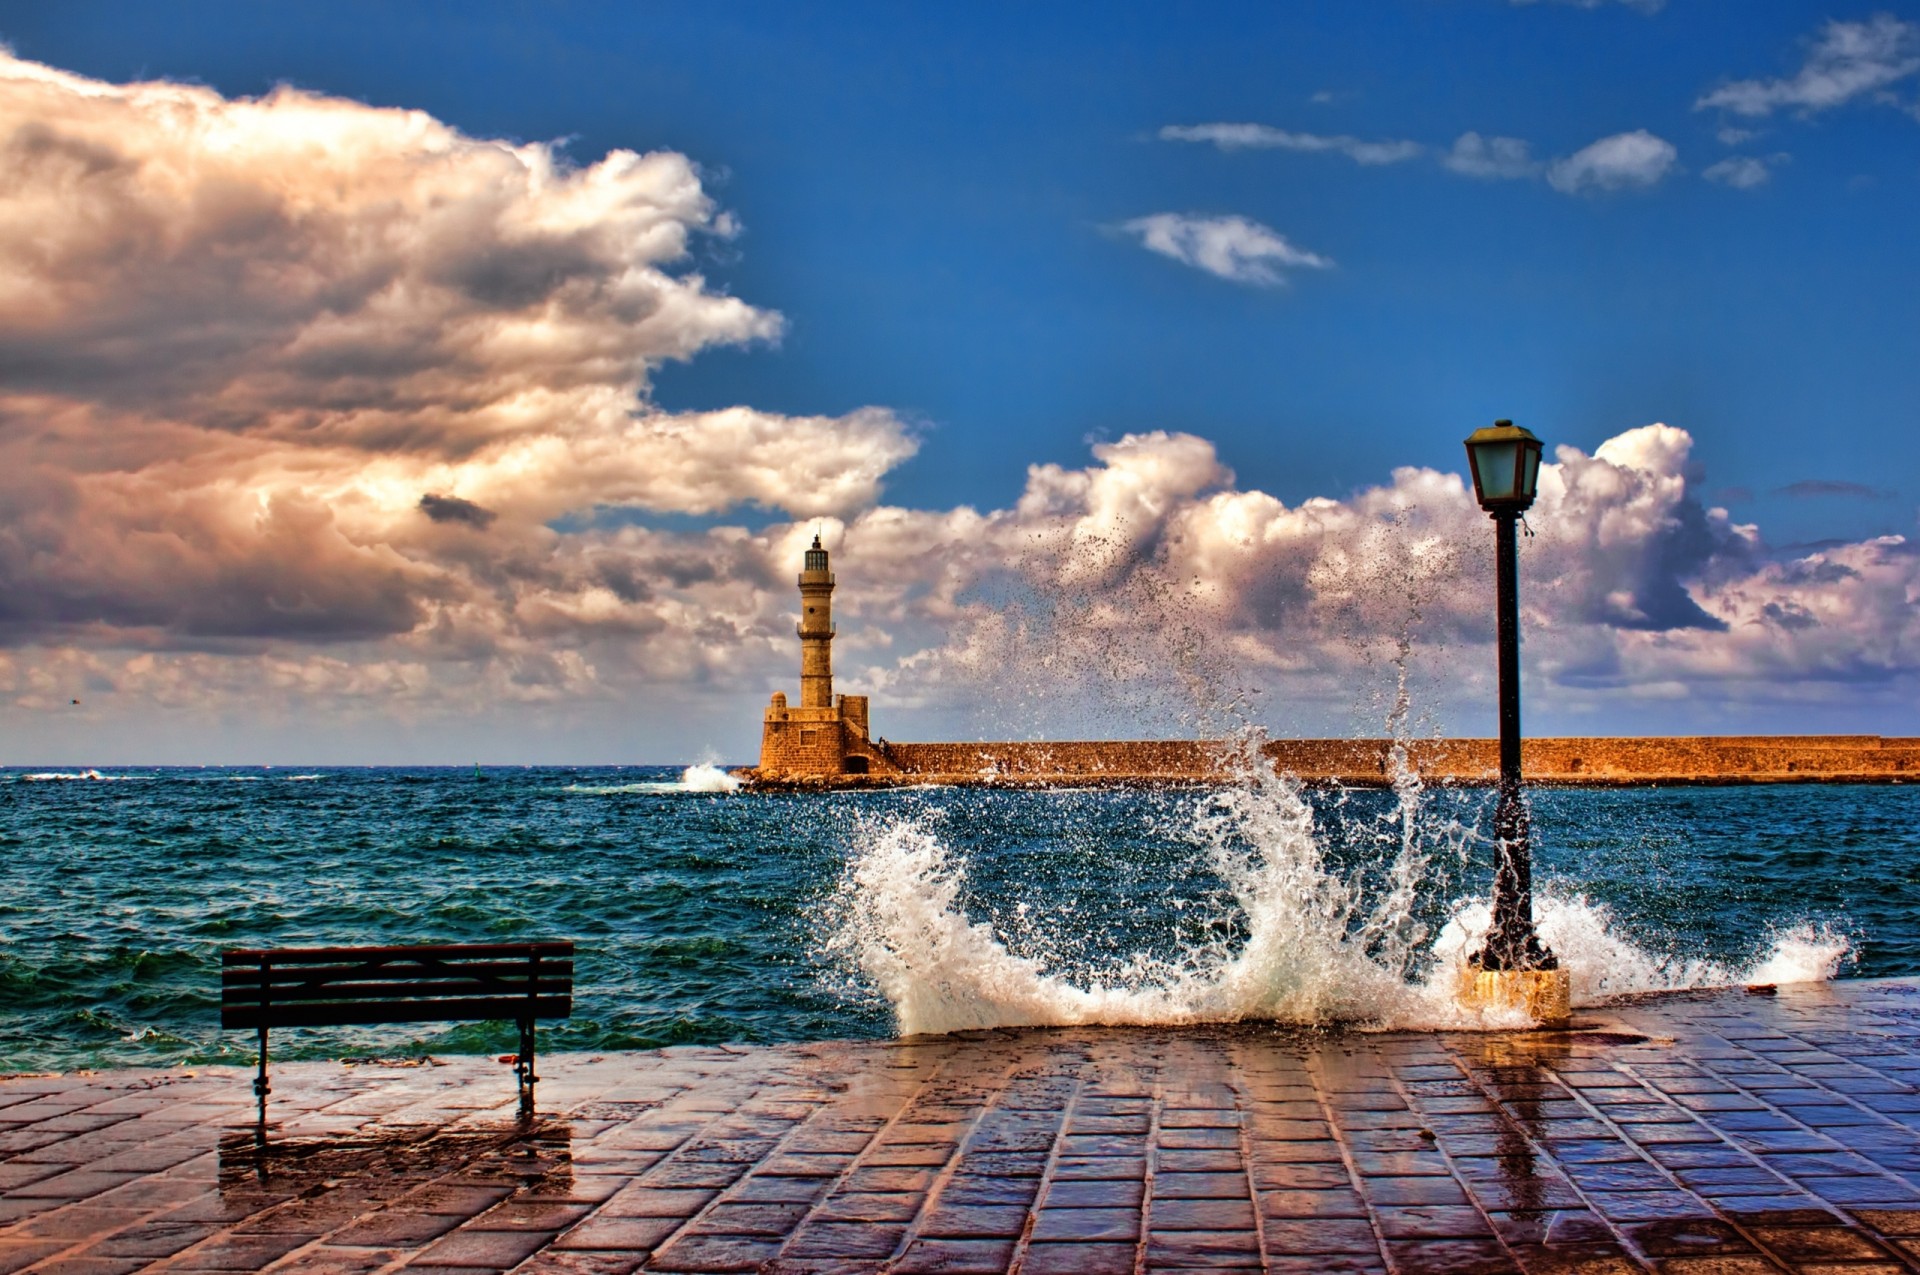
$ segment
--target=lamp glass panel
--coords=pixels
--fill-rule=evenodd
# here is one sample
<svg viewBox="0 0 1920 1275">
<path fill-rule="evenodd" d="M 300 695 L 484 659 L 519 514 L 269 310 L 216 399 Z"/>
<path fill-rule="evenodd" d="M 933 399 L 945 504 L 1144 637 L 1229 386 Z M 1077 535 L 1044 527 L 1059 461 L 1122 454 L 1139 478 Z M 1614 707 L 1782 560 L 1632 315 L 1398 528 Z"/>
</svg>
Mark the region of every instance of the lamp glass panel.
<svg viewBox="0 0 1920 1275">
<path fill-rule="evenodd" d="M 1479 496 L 1482 502 L 1497 502 L 1510 501 L 1515 497 L 1519 460 L 1519 443 L 1515 441 L 1495 441 L 1476 444 L 1473 449 L 1476 475 L 1480 488 Z"/>
<path fill-rule="evenodd" d="M 1529 446 L 1524 449 L 1524 476 L 1521 486 L 1521 494 L 1530 502 L 1537 492 L 1538 474 L 1542 451 L 1537 447 Z"/>
</svg>

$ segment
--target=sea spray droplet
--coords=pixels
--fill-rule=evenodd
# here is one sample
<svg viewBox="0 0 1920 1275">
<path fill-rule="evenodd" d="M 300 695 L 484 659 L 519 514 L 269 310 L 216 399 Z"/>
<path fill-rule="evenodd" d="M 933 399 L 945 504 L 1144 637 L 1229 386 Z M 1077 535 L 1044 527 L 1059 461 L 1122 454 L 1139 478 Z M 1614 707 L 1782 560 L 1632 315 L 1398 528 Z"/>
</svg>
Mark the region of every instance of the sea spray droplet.
<svg viewBox="0 0 1920 1275">
<path fill-rule="evenodd" d="M 1214 936 L 1185 942 L 1172 956 L 1117 950 L 1104 965 L 1075 979 L 1013 949 L 1005 935 L 969 915 L 964 905 L 968 864 L 922 818 L 905 814 L 858 825 L 840 892 L 843 919 L 832 945 L 892 1004 L 900 1032 L 911 1034 L 1026 1025 L 1157 1025 L 1250 1019 L 1322 1024 L 1341 1022 L 1400 1029 L 1497 1029 L 1526 1025 L 1518 1014 L 1467 1009 L 1455 999 L 1464 962 L 1485 936 L 1490 910 L 1484 900 L 1465 900 L 1430 942 L 1419 916 L 1450 883 L 1435 865 L 1459 856 L 1462 826 L 1427 809 L 1417 781 L 1395 784 L 1396 802 L 1369 839 L 1392 849 L 1370 872 L 1337 870 L 1312 808 L 1297 784 L 1261 768 L 1232 786 L 1193 800 L 1178 835 L 1202 855 L 1227 890 L 1203 904 L 1221 912 L 1179 932 Z M 1581 897 L 1559 897 L 1548 887 L 1539 896 L 1539 931 L 1570 973 L 1577 1006 L 1633 992 L 1831 977 L 1848 950 L 1844 938 L 1805 926 L 1780 935 L 1772 952 L 1749 970 L 1653 953 L 1624 937 L 1610 910 Z M 1064 949 L 1083 920 L 1064 911 L 1048 915 L 1044 903 L 1016 913 L 1020 924 L 1044 938 L 1052 928 Z"/>
</svg>

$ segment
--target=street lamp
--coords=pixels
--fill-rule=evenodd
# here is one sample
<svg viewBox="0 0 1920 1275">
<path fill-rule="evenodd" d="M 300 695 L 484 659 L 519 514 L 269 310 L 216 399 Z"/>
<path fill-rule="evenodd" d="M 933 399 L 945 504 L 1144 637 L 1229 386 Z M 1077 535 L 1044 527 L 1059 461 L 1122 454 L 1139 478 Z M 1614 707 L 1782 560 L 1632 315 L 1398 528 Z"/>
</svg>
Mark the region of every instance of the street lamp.
<svg viewBox="0 0 1920 1275">
<path fill-rule="evenodd" d="M 1495 818 L 1497 853 L 1492 922 L 1483 948 L 1469 958 L 1470 996 L 1479 1003 L 1522 1008 L 1547 1025 L 1563 1025 L 1569 1017 L 1567 976 L 1535 932 L 1532 913 L 1529 819 L 1522 795 L 1517 547 L 1517 521 L 1535 500 L 1542 442 L 1527 430 L 1502 419 L 1465 439 L 1477 500 L 1496 525 L 1499 722 L 1499 782 Z"/>
</svg>

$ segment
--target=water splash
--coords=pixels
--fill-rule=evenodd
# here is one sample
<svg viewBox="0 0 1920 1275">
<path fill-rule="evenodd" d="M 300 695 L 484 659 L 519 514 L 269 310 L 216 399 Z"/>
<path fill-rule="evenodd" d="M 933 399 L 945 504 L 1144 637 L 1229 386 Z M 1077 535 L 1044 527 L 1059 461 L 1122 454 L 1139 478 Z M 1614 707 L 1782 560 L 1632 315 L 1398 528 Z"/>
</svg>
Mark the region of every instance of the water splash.
<svg viewBox="0 0 1920 1275">
<path fill-rule="evenodd" d="M 703 760 L 683 770 L 680 787 L 689 792 L 727 794 L 737 792 L 741 786 L 740 780 L 720 767 L 714 760 Z"/>
<path fill-rule="evenodd" d="M 1224 886 L 1217 908 L 1170 957 L 1136 950 L 1070 976 L 1053 952 L 1086 927 L 1069 913 L 1037 917 L 1030 905 L 1019 910 L 1020 945 L 966 910 L 968 865 L 923 818 L 901 815 L 859 823 L 838 898 L 839 922 L 830 946 L 891 1003 L 902 1034 L 1027 1025 L 1170 1025 L 1206 1021 L 1264 1020 L 1420 1029 L 1504 1028 L 1527 1025 L 1518 1011 L 1486 1011 L 1463 1004 L 1457 996 L 1466 957 L 1479 946 L 1491 915 L 1485 900 L 1459 902 L 1436 933 L 1421 919 L 1450 878 L 1443 868 L 1463 861 L 1472 830 L 1426 810 L 1418 779 L 1403 767 L 1396 777 L 1394 806 L 1374 830 L 1384 854 L 1359 867 L 1342 868 L 1329 853 L 1299 784 L 1254 766 L 1239 783 L 1193 801 L 1185 831 Z M 1575 1006 L 1588 1006 L 1628 993 L 1757 982 L 1830 979 L 1850 952 L 1845 937 L 1807 925 L 1775 935 L 1772 950 L 1749 969 L 1660 955 L 1630 941 L 1606 906 L 1546 890 L 1538 901 L 1540 934 L 1570 972 Z"/>
</svg>

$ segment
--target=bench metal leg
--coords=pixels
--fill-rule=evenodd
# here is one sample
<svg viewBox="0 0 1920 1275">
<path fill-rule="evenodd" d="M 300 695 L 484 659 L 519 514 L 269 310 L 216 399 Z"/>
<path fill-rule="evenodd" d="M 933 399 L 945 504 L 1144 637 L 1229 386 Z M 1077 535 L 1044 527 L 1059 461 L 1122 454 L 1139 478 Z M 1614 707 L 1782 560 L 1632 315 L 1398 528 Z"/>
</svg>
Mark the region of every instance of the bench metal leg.
<svg viewBox="0 0 1920 1275">
<path fill-rule="evenodd" d="M 266 1123 L 266 1105 L 270 1087 L 268 1081 L 268 1028 L 263 1025 L 258 1030 L 258 1071 L 253 1086 L 257 1098 L 259 1131 L 264 1134 Z"/>
<path fill-rule="evenodd" d="M 520 1118 L 524 1120 L 533 1118 L 535 1107 L 534 1092 L 537 1079 L 535 1072 L 535 1031 L 533 1018 L 519 1019 L 520 1043 L 515 1069 L 518 1088 Z"/>
</svg>

